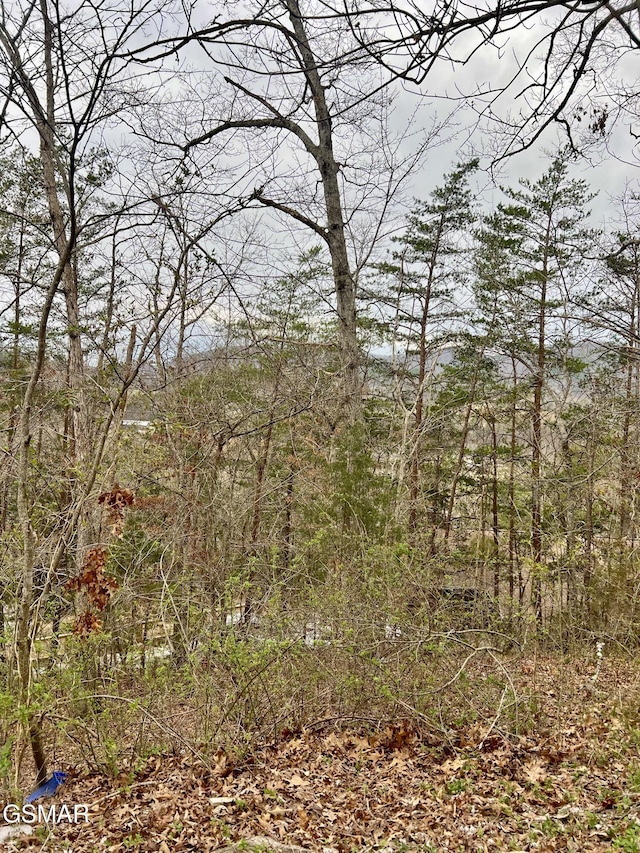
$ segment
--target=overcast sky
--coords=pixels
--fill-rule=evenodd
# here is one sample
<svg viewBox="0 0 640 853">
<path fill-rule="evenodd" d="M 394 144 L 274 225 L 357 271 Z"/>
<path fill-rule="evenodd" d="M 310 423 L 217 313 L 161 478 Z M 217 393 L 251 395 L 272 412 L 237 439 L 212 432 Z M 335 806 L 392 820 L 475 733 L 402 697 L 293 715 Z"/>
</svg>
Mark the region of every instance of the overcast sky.
<svg viewBox="0 0 640 853">
<path fill-rule="evenodd" d="M 454 162 L 475 152 L 481 154 L 481 164 L 486 171 L 478 179 L 478 186 L 484 186 L 487 200 L 500 198 L 500 192 L 491 190 L 499 184 L 515 185 L 520 177 L 536 181 L 546 169 L 553 152 L 567 143 L 566 132 L 557 124 L 547 129 L 539 141 L 530 148 L 496 165 L 493 161 L 495 124 L 478 114 L 486 100 L 474 94 L 482 80 L 482 88 L 499 89 L 511 79 L 516 68 L 515 57 L 525 56 L 531 46 L 534 32 L 513 35 L 500 53 L 489 46 L 480 52 L 469 65 L 456 65 L 443 62 L 436 66 L 421 86 L 407 84 L 397 88 L 394 121 L 399 127 L 407 123 L 418 105 L 426 124 L 433 114 L 444 115 L 458 105 L 451 122 L 460 128 L 452 139 L 432 149 L 412 182 L 415 196 L 423 198 L 438 184 Z M 595 220 L 607 220 L 615 215 L 615 199 L 628 188 L 640 192 L 640 162 L 638 158 L 638 143 L 629 130 L 638 131 L 624 113 L 608 125 L 610 131 L 607 138 L 586 147 L 584 157 L 577 158 L 571 167 L 572 177 L 586 179 L 598 195 L 592 206 Z M 632 54 L 620 62 L 612 79 L 600 78 L 597 90 L 584 94 L 583 105 L 590 111 L 591 102 L 612 108 L 611 90 L 619 77 L 632 87 L 637 76 L 637 54 Z M 519 87 L 508 91 L 495 102 L 493 108 L 501 117 L 523 108 L 523 98 L 514 97 Z M 577 142 L 590 113 L 582 124 L 574 123 L 571 128 Z"/>
</svg>

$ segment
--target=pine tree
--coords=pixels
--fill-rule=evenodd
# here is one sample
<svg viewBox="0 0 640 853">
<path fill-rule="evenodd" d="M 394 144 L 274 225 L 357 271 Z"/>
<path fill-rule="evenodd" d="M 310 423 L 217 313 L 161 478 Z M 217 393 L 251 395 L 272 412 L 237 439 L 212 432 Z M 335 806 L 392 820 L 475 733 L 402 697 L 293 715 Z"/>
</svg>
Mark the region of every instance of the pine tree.
<svg viewBox="0 0 640 853">
<path fill-rule="evenodd" d="M 394 314 L 387 324 L 394 351 L 394 369 L 400 390 L 400 402 L 408 412 L 413 428 L 409 441 L 408 461 L 409 475 L 409 535 L 415 546 L 419 539 L 421 504 L 421 472 L 425 446 L 429 387 L 441 349 L 452 340 L 461 311 L 466 277 L 462 258 L 468 250 L 466 237 L 472 229 L 475 218 L 473 196 L 467 182 L 479 163 L 476 159 L 456 166 L 445 178 L 443 184 L 434 190 L 429 201 L 417 203 L 408 219 L 406 232 L 395 241 L 399 248 L 393 253 L 391 262 L 381 265 L 387 289 L 382 299 Z M 432 499 L 430 510 L 430 552 L 435 550 L 436 509 Z"/>
<path fill-rule="evenodd" d="M 587 206 L 592 198 L 585 181 L 569 178 L 567 158 L 559 155 L 539 181 L 520 180 L 520 190 L 504 189 L 509 203 L 498 205 L 497 210 L 485 219 L 480 231 L 475 292 L 478 304 L 491 319 L 489 332 L 493 347 L 511 361 L 515 406 L 519 384 L 525 381 L 529 384 L 528 403 L 531 422 L 530 434 L 531 522 L 531 599 L 537 621 L 541 624 L 543 614 L 544 440 L 549 372 L 553 359 L 570 350 L 572 342 L 568 340 L 563 317 L 566 313 L 573 283 L 577 280 L 585 247 L 594 236 L 585 225 L 589 214 Z M 515 412 L 512 423 L 512 442 L 515 446 Z"/>
</svg>

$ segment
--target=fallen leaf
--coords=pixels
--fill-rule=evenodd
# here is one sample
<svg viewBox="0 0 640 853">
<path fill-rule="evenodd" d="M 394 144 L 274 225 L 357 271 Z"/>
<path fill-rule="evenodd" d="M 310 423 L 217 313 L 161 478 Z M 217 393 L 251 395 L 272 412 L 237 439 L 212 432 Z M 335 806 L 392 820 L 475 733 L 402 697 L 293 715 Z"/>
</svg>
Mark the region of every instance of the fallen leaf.
<svg viewBox="0 0 640 853">
<path fill-rule="evenodd" d="M 526 764 L 523 769 L 523 772 L 528 781 L 532 783 L 536 783 L 546 778 L 547 777 L 547 773 L 546 769 L 542 763 L 535 760 Z"/>
<path fill-rule="evenodd" d="M 446 761 L 441 765 L 440 769 L 445 773 L 451 773 L 463 768 L 465 764 L 464 760 L 460 758 L 450 759 Z"/>
</svg>

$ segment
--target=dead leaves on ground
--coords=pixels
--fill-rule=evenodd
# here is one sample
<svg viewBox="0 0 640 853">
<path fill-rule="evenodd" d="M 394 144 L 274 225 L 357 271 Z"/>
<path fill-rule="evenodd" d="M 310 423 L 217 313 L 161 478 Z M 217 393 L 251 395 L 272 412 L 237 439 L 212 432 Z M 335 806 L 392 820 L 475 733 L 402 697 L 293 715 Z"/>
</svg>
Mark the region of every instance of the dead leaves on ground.
<svg viewBox="0 0 640 853">
<path fill-rule="evenodd" d="M 207 769 L 191 755 L 156 757 L 121 770 L 117 779 L 86 775 L 65 788 L 64 802 L 90 803 L 90 824 L 59 828 L 45 842 L 16 841 L 16 850 L 85 853 L 143 851 L 208 853 L 250 838 L 271 839 L 277 849 L 298 847 L 328 853 L 380 849 L 388 851 L 568 851 L 596 853 L 614 848 L 632 850 L 640 846 L 640 762 L 637 731 L 621 715 L 611 691 L 600 690 L 598 701 L 578 703 L 574 696 L 551 726 L 560 688 L 536 666 L 540 696 L 547 699 L 547 724 L 530 733 L 505 737 L 475 724 L 441 739 L 404 721 L 370 732 L 330 730 L 289 733 L 237 765 L 221 749 Z M 611 682 L 626 685 L 619 673 L 610 672 Z"/>
</svg>

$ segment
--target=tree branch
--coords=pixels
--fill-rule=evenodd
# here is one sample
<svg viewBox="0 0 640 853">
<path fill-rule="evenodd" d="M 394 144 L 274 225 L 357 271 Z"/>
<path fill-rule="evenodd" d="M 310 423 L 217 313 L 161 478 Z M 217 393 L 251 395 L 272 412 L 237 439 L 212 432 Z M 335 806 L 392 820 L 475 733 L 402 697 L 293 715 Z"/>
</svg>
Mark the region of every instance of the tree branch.
<svg viewBox="0 0 640 853">
<path fill-rule="evenodd" d="M 271 103 L 261 96 L 251 91 L 237 82 L 228 77 L 224 77 L 225 81 L 262 105 L 279 121 L 282 128 L 288 130 L 300 139 L 309 153 L 317 160 L 319 151 L 319 147 L 303 129 L 298 123 L 282 115 Z"/>
<path fill-rule="evenodd" d="M 270 207 L 279 211 L 289 216 L 312 230 L 320 236 L 324 241 L 328 243 L 328 235 L 327 230 L 308 217 L 289 206 L 263 196 L 260 187 L 253 192 L 252 197 L 254 198 L 266 207 Z"/>
</svg>

